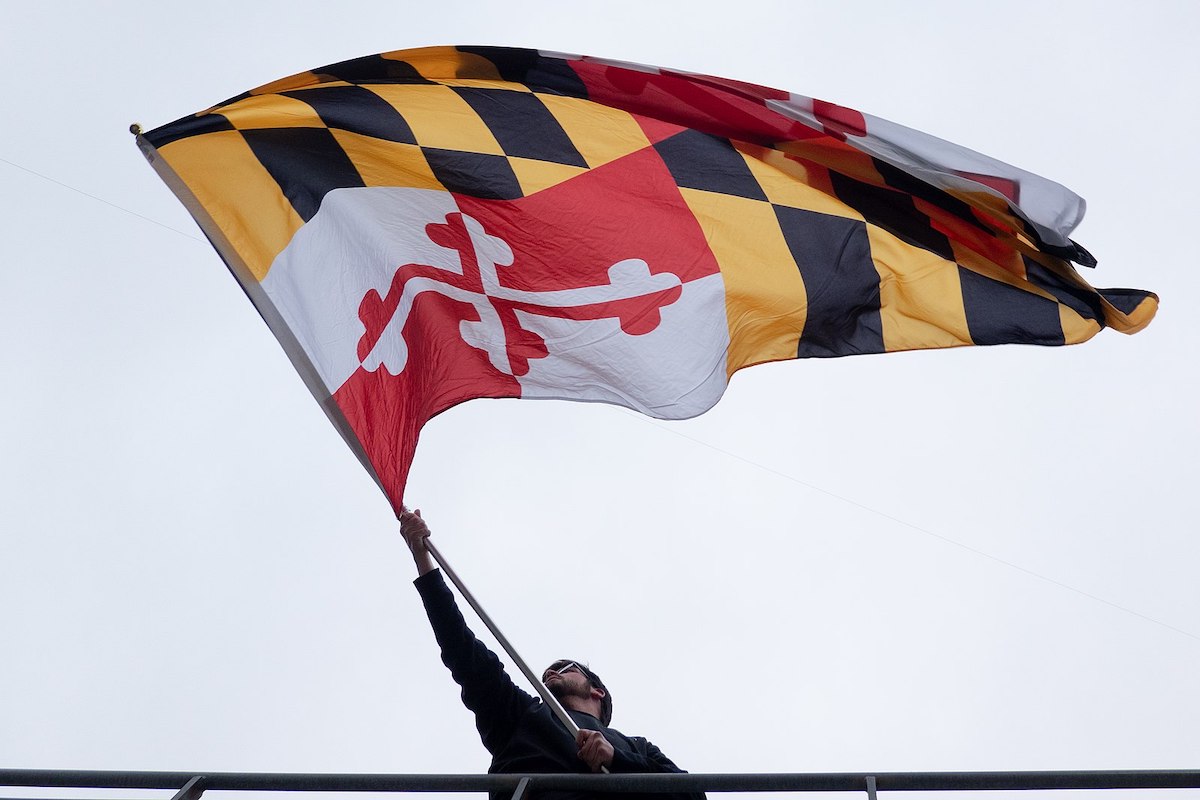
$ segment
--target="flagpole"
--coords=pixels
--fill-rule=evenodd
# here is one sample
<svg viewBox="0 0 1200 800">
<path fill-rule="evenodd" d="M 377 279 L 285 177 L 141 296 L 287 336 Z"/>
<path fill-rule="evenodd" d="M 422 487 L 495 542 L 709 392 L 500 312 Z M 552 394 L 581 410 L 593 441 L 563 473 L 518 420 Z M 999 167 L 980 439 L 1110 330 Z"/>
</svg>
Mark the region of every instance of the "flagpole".
<svg viewBox="0 0 1200 800">
<path fill-rule="evenodd" d="M 531 669 L 467 588 L 433 543 L 429 537 L 425 537 L 424 542 L 427 549 L 446 575 L 506 652 L 537 691 L 543 700 L 574 737 L 578 736 L 580 729 L 558 700 Z"/>
</svg>

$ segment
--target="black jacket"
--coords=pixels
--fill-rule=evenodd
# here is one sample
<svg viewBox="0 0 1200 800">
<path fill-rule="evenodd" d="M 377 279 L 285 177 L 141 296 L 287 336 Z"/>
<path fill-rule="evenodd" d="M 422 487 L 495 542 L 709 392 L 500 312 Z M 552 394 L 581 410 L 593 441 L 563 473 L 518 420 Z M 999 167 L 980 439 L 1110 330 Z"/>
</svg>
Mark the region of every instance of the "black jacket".
<svg viewBox="0 0 1200 800">
<path fill-rule="evenodd" d="M 519 774 L 550 773 L 586 773 L 591 771 L 578 757 L 575 740 L 545 704 L 515 685 L 496 656 L 476 638 L 467 626 L 438 569 L 415 580 L 441 651 L 442 659 L 461 688 L 464 705 L 473 712 L 483 744 L 492 755 L 490 773 Z M 679 773 L 683 772 L 653 744 L 641 737 L 627 736 L 600 723 L 599 719 L 582 712 L 567 710 L 579 728 L 601 731 L 614 748 L 611 773 Z M 619 800 L 704 800 L 704 793 L 647 794 L 613 793 L 602 797 Z M 570 792 L 540 792 L 540 800 L 596 800 L 597 796 Z"/>
</svg>

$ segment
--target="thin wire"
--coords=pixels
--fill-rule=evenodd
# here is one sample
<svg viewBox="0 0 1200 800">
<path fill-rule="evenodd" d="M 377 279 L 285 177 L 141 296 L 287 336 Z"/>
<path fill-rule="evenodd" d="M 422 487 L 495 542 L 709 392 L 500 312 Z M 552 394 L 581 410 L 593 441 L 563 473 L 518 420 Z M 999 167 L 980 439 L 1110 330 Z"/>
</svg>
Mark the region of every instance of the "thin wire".
<svg viewBox="0 0 1200 800">
<path fill-rule="evenodd" d="M 779 477 L 823 494 L 834 499 L 977 555 L 991 560 L 1046 582 L 1170 630 L 1200 642 L 1200 636 L 1083 590 L 938 533 L 929 530 L 857 501 L 838 494 L 709 443 L 663 425 L 652 419 L 629 409 L 621 408 L 623 412 L 657 428 L 738 460 Z"/>
<path fill-rule="evenodd" d="M 195 241 L 206 243 L 204 239 L 190 234 L 134 211 L 55 179 L 24 166 L 0 157 L 1 162 L 69 190 L 163 228 Z"/>
</svg>

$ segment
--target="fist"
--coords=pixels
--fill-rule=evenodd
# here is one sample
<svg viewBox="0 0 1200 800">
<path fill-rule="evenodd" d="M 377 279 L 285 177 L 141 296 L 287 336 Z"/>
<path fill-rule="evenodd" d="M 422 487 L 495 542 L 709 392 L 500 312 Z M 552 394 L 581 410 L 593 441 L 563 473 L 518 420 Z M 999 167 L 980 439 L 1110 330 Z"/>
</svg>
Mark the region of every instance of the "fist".
<svg viewBox="0 0 1200 800">
<path fill-rule="evenodd" d="M 579 748 L 578 753 L 579 758 L 594 772 L 599 772 L 612 764 L 614 753 L 614 748 L 600 732 L 581 728 L 577 737 L 576 742 Z"/>
<path fill-rule="evenodd" d="M 400 531 L 411 551 L 417 553 L 425 551 L 425 540 L 430 534 L 429 528 L 421 516 L 420 510 L 412 511 L 404 509 L 400 516 Z"/>
</svg>

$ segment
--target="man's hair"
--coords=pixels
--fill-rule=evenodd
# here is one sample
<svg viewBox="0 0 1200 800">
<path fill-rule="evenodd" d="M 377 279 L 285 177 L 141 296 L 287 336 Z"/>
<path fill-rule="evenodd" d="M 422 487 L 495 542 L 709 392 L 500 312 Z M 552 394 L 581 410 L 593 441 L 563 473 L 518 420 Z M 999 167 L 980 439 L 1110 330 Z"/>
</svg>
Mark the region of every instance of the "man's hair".
<svg viewBox="0 0 1200 800">
<path fill-rule="evenodd" d="M 591 685 L 602 690 L 604 694 L 600 701 L 600 715 L 599 720 L 606 728 L 610 723 L 612 716 L 612 695 L 603 682 L 590 668 L 579 661 L 568 659 L 560 659 L 551 665 L 551 669 L 559 668 L 569 663 L 573 663 L 579 667 Z"/>
</svg>

